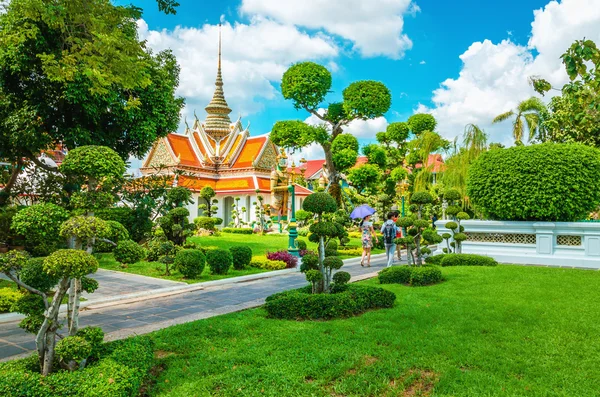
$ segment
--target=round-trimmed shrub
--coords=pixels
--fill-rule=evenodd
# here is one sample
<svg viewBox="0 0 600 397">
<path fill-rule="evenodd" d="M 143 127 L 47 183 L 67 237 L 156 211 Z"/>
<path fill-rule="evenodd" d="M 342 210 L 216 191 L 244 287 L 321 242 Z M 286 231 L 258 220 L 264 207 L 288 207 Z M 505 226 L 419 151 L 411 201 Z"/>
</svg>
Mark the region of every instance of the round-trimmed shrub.
<svg viewBox="0 0 600 397">
<path fill-rule="evenodd" d="M 40 258 L 30 258 L 20 272 L 19 276 L 22 282 L 27 285 L 46 293 L 56 286 L 59 280 L 58 277 L 47 274 L 44 270 L 44 257 Z"/>
<path fill-rule="evenodd" d="M 378 279 L 381 284 L 408 284 L 410 281 L 411 267 L 407 266 L 395 266 L 382 269 L 378 274 Z"/>
<path fill-rule="evenodd" d="M 441 260 L 440 264 L 444 267 L 449 266 L 497 266 L 497 261 L 491 257 L 481 255 L 471 254 L 449 254 L 444 256 Z"/>
<path fill-rule="evenodd" d="M 546 143 L 537 145 L 519 146 L 485 152 L 470 166 L 467 184 L 467 193 L 472 204 L 488 218 L 503 220 L 528 221 L 575 221 L 583 219 L 591 212 L 595 210 L 600 202 L 600 150 L 579 144 L 560 144 Z"/>
<path fill-rule="evenodd" d="M 411 267 L 410 282 L 411 286 L 422 286 L 434 284 L 442 281 L 442 274 L 441 269 L 437 266 L 423 266 L 419 267 Z"/>
<path fill-rule="evenodd" d="M 247 266 L 249 266 L 252 259 L 252 250 L 247 246 L 234 246 L 229 248 L 230 253 L 231 252 L 233 260 L 233 265 L 234 269 L 239 270 L 243 269 Z"/>
<path fill-rule="evenodd" d="M 327 193 L 322 192 L 318 192 L 310 195 L 304 200 L 302 208 L 307 211 L 317 214 L 326 213 L 334 213 L 337 209 L 337 204 L 335 200 L 332 196 Z"/>
<path fill-rule="evenodd" d="M 339 271 L 334 274 L 332 278 L 334 283 L 340 285 L 346 284 L 350 281 L 351 277 L 350 273 L 343 271 Z"/>
<path fill-rule="evenodd" d="M 194 279 L 201 275 L 205 267 L 206 258 L 202 251 L 194 249 L 183 249 L 176 253 L 174 260 L 174 266 L 186 279 Z"/>
<path fill-rule="evenodd" d="M 232 265 L 233 259 L 231 252 L 229 250 L 219 249 L 214 249 L 216 250 L 211 250 L 206 253 L 206 260 L 208 265 L 210 269 L 213 274 L 227 274 L 227 273 Z"/>
<path fill-rule="evenodd" d="M 125 264 L 132 264 L 140 261 L 146 257 L 146 252 L 144 248 L 135 242 L 131 240 L 124 240 L 119 242 L 113 251 L 114 257 L 116 261 Z"/>
<path fill-rule="evenodd" d="M 310 253 L 312 254 L 307 254 L 302 257 L 302 261 L 301 266 L 300 268 L 301 272 L 307 272 L 308 270 L 317 269 L 319 268 L 319 259 L 318 255 L 314 254 Z"/>
<path fill-rule="evenodd" d="M 300 239 L 296 239 L 297 243 L 298 249 L 302 251 L 303 250 L 307 250 L 307 245 L 306 241 Z"/>
<path fill-rule="evenodd" d="M 339 252 L 337 250 L 333 249 L 331 249 L 327 248 L 325 251 L 325 257 L 335 257 L 339 256 Z"/>
<path fill-rule="evenodd" d="M 129 233 L 125 227 L 120 223 L 116 221 L 109 220 L 105 220 L 107 228 L 107 234 L 102 237 L 111 241 L 117 244 L 121 241 L 129 239 Z M 94 252 L 110 252 L 114 250 L 114 246 L 106 242 L 100 241 L 96 241 L 94 248 Z"/>
<path fill-rule="evenodd" d="M 25 248 L 34 255 L 45 256 L 53 252 L 64 243 L 59 234 L 62 223 L 69 218 L 69 213 L 60 206 L 50 203 L 33 204 L 20 210 L 12 217 L 11 230 L 25 237 Z"/>
<path fill-rule="evenodd" d="M 323 261 L 323 266 L 327 268 L 330 268 L 335 270 L 340 269 L 343 265 L 343 260 L 337 256 L 328 256 L 330 257 L 325 257 Z"/>
<path fill-rule="evenodd" d="M 55 352 L 60 359 L 65 362 L 68 362 L 72 360 L 77 362 L 86 359 L 90 356 L 92 349 L 91 345 L 85 338 L 78 336 L 67 336 L 56 344 Z"/>
<path fill-rule="evenodd" d="M 91 347 L 90 357 L 97 359 L 99 358 L 99 354 L 101 349 L 104 338 L 104 331 L 99 327 L 93 327 L 89 326 L 89 327 L 82 328 L 77 331 L 76 336 L 81 337 L 89 343 Z"/>
<path fill-rule="evenodd" d="M 392 307 L 396 298 L 395 294 L 382 288 L 358 285 L 347 285 L 346 291 L 329 294 L 311 294 L 311 287 L 279 293 L 267 297 L 265 307 L 269 317 L 282 319 L 297 320 L 312 320 L 342 318 L 360 314 L 371 309 Z"/>
<path fill-rule="evenodd" d="M 217 218 L 211 217 L 198 217 L 194 219 L 194 223 L 197 229 L 202 229 L 211 231 L 215 230 L 215 226 L 217 222 Z"/>
<path fill-rule="evenodd" d="M 338 249 L 338 245 L 337 241 L 336 241 L 332 239 L 332 240 L 329 241 L 326 246 L 326 249 L 336 250 Z"/>
</svg>

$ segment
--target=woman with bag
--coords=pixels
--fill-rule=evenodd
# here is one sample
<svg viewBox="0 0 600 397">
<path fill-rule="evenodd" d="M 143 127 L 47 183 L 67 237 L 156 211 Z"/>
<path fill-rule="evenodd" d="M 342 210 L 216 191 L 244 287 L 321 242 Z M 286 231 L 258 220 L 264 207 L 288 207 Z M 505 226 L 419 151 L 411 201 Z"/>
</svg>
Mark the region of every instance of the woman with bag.
<svg viewBox="0 0 600 397">
<path fill-rule="evenodd" d="M 362 245 L 363 249 L 361 261 L 361 267 L 364 267 L 365 256 L 367 259 L 367 267 L 370 267 L 371 251 L 373 244 L 373 236 L 377 242 L 378 240 L 377 236 L 373 227 L 373 223 L 370 220 L 371 216 L 369 215 L 364 217 L 360 224 L 362 235 Z"/>
</svg>

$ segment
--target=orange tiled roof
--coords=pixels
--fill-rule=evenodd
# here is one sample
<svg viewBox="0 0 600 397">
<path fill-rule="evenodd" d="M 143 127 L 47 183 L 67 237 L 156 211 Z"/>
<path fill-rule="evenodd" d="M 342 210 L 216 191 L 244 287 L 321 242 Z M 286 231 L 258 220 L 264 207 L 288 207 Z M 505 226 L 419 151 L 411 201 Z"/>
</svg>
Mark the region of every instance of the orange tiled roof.
<svg viewBox="0 0 600 397">
<path fill-rule="evenodd" d="M 436 173 L 443 172 L 445 169 L 445 164 L 443 158 L 441 154 L 430 154 L 428 158 L 427 165 L 428 167 L 432 165 L 431 172 Z M 415 165 L 415 168 L 421 168 L 423 164 L 419 163 Z"/>
<path fill-rule="evenodd" d="M 200 163 L 193 150 L 189 137 L 181 135 L 175 134 L 169 134 L 167 137 L 169 143 L 172 149 L 176 156 L 179 156 L 180 160 L 180 164 L 183 165 L 199 167 Z"/>
<path fill-rule="evenodd" d="M 305 163 L 295 169 L 296 174 L 300 174 L 302 169 L 305 169 L 305 179 L 312 179 L 320 171 L 325 163 L 325 159 L 318 159 L 316 160 L 309 160 Z M 359 156 L 353 168 L 357 167 L 366 163 L 368 160 L 366 156 Z M 291 168 L 288 168 L 288 172 L 291 172 Z"/>
<path fill-rule="evenodd" d="M 208 186 L 212 187 L 215 190 L 217 181 L 215 179 L 180 176 L 178 179 L 178 186 L 185 187 L 193 191 L 200 191 L 203 187 Z"/>
<path fill-rule="evenodd" d="M 217 180 L 216 187 L 215 191 L 223 191 L 242 190 L 255 189 L 254 181 L 252 177 L 241 177 L 239 178 L 233 178 L 221 179 Z"/>
<path fill-rule="evenodd" d="M 262 136 L 258 137 L 249 137 L 246 141 L 243 148 L 240 154 L 231 168 L 243 168 L 252 167 L 253 160 L 256 160 L 262 148 L 267 140 L 267 136 Z"/>
<path fill-rule="evenodd" d="M 261 189 L 270 190 L 270 179 L 266 178 L 262 178 L 258 177 L 257 179 L 258 183 L 258 188 Z"/>
<path fill-rule="evenodd" d="M 206 150 L 202 142 L 201 141 L 197 132 L 194 132 L 193 135 L 195 141 L 202 155 L 202 156 L 206 156 L 207 154 Z"/>
<path fill-rule="evenodd" d="M 238 134 L 238 135 L 235 140 L 235 141 L 231 147 L 228 154 L 224 161 L 224 163 L 228 163 L 230 160 L 232 155 L 236 152 L 242 138 L 242 134 Z"/>
<path fill-rule="evenodd" d="M 295 195 L 300 196 L 307 196 L 313 193 L 315 193 L 314 192 L 300 185 L 296 184 L 294 184 L 295 186 Z"/>
</svg>

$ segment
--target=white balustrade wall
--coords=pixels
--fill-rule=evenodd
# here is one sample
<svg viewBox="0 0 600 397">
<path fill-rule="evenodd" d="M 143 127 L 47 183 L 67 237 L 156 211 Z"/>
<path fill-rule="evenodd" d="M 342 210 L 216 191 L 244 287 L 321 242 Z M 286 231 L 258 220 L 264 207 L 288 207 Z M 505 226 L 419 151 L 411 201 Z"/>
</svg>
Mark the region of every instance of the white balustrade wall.
<svg viewBox="0 0 600 397">
<path fill-rule="evenodd" d="M 503 263 L 550 265 L 583 267 L 600 269 L 600 223 L 589 222 L 532 222 L 467 220 L 461 222 L 469 239 L 462 243 L 462 252 L 478 254 L 490 256 Z M 448 233 L 453 234 L 445 226 L 447 220 L 436 221 L 437 230 L 439 234 Z M 438 253 L 442 253 L 442 248 L 446 247 L 445 241 L 438 246 Z"/>
</svg>

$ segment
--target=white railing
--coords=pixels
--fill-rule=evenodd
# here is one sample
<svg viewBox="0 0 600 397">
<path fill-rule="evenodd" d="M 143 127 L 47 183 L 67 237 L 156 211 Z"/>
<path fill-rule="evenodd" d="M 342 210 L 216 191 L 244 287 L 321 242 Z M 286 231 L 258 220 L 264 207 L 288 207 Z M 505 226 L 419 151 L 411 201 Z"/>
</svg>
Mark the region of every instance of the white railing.
<svg viewBox="0 0 600 397">
<path fill-rule="evenodd" d="M 488 255 L 503 263 L 550 265 L 583 267 L 600 269 L 600 223 L 574 222 L 526 222 L 504 221 L 487 221 L 470 220 L 460 222 L 469 238 L 462 243 L 462 252 Z M 438 234 L 448 233 L 453 234 L 444 226 L 448 220 L 441 220 L 436 222 Z M 437 247 L 440 254 L 446 246 L 445 241 Z"/>
</svg>

